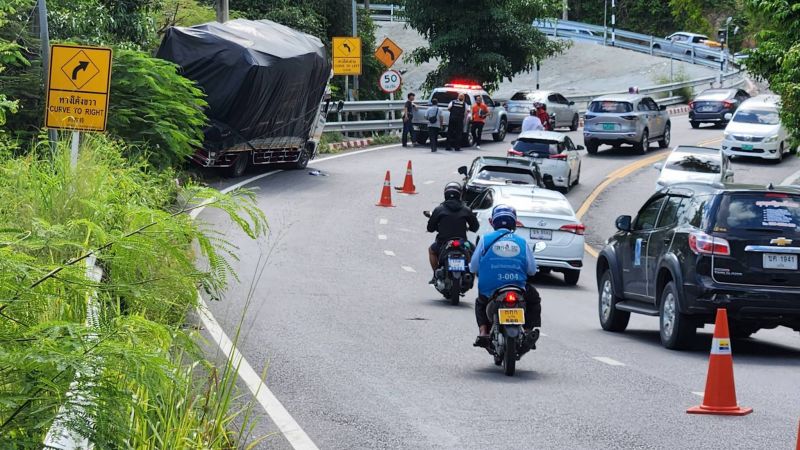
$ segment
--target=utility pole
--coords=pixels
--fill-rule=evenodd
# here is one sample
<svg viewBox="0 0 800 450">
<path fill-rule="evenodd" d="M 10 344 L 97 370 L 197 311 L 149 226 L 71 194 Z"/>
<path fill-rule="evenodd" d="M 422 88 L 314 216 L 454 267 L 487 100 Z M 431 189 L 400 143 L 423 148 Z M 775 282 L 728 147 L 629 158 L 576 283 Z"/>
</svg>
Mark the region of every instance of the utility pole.
<svg viewBox="0 0 800 450">
<path fill-rule="evenodd" d="M 221 23 L 226 23 L 229 19 L 229 0 L 216 0 L 217 8 L 217 13 L 216 20 Z"/>
<path fill-rule="evenodd" d="M 611 24 L 612 28 L 611 33 L 611 45 L 615 47 L 615 28 L 616 20 L 615 22 L 616 10 L 616 0 L 611 0 Z"/>
<path fill-rule="evenodd" d="M 358 37 L 357 28 L 357 7 L 356 0 L 352 0 L 352 37 Z M 354 90 L 354 100 L 358 100 L 359 82 L 359 76 L 354 74 L 353 92 Z"/>
<path fill-rule="evenodd" d="M 49 83 L 50 50 L 49 35 L 49 31 L 47 11 L 46 0 L 38 0 L 38 10 L 40 34 L 41 45 L 42 71 L 44 90 L 44 96 L 48 95 Z M 57 133 L 55 129 L 48 129 L 48 136 L 52 150 L 55 151 L 58 138 Z"/>
<path fill-rule="evenodd" d="M 604 28 L 603 41 L 603 45 L 606 46 L 607 44 L 607 37 L 608 31 L 607 22 L 607 18 L 608 0 L 604 0 L 604 17 L 603 24 Z"/>
<path fill-rule="evenodd" d="M 568 0 L 563 0 L 562 7 L 562 20 L 568 20 Z"/>
</svg>

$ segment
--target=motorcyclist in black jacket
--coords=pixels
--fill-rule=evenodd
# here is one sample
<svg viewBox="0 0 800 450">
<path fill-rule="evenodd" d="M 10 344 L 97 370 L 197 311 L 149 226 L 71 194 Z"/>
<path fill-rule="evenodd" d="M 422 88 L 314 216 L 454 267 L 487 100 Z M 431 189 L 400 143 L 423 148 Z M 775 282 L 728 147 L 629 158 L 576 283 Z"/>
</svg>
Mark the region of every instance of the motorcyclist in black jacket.
<svg viewBox="0 0 800 450">
<path fill-rule="evenodd" d="M 442 245 L 449 240 L 459 238 L 467 240 L 467 230 L 477 232 L 479 228 L 479 223 L 475 215 L 469 207 L 461 200 L 462 188 L 458 182 L 451 182 L 446 185 L 444 191 L 445 201 L 435 208 L 431 214 L 427 226 L 427 232 L 437 232 L 435 241 L 429 248 L 429 259 L 434 275 L 430 283 L 435 283 L 435 272 L 439 265 L 438 259 Z"/>
</svg>

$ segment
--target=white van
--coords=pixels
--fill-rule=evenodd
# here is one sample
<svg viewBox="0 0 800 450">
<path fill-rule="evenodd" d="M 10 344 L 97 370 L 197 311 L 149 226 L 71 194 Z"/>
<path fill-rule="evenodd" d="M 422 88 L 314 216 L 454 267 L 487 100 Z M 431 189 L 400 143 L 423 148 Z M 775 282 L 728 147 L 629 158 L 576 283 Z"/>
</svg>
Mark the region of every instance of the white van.
<svg viewBox="0 0 800 450">
<path fill-rule="evenodd" d="M 753 157 L 772 160 L 777 163 L 781 161 L 785 153 L 794 153 L 796 149 L 791 147 L 787 131 L 780 119 L 780 97 L 773 95 L 760 95 L 744 101 L 734 114 L 726 114 L 725 120 L 730 120 L 723 134 L 722 151 L 728 156 L 738 156 Z"/>
</svg>

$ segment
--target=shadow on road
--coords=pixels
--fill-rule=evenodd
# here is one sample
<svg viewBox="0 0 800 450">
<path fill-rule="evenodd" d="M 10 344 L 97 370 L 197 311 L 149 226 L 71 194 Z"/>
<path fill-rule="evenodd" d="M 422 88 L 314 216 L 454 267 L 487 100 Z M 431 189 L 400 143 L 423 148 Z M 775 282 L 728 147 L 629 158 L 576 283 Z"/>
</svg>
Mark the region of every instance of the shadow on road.
<svg viewBox="0 0 800 450">
<path fill-rule="evenodd" d="M 534 381 L 542 381 L 548 379 L 548 375 L 542 372 L 517 367 L 514 376 L 510 377 L 503 374 L 502 368 L 493 364 L 490 355 L 486 354 L 487 360 L 487 366 L 476 368 L 472 372 L 467 372 L 464 378 L 476 380 L 487 381 L 506 384 L 516 384 Z M 517 365 L 521 364 L 518 360 Z"/>
</svg>

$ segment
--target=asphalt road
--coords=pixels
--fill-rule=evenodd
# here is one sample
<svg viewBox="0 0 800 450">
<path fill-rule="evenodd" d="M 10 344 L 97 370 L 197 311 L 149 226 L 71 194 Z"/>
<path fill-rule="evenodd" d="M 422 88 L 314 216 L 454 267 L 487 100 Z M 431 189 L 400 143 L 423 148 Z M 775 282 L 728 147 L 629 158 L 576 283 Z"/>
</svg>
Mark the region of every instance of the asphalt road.
<svg viewBox="0 0 800 450">
<path fill-rule="evenodd" d="M 605 333 L 598 327 L 594 258 L 588 253 L 578 287 L 566 287 L 560 274 L 540 276 L 537 283 L 543 298 L 543 333 L 538 350 L 523 357 L 513 378 L 505 377 L 486 352 L 472 347 L 476 329 L 471 297 L 456 308 L 447 304 L 427 282 L 430 277 L 426 248 L 430 241 L 421 212 L 438 204 L 445 182 L 459 179 L 455 169 L 479 155 L 503 155 L 513 135 L 505 141 L 458 153 L 397 147 L 310 164 L 328 176 L 310 176 L 307 171 L 279 172 L 256 182 L 259 204 L 271 221 L 269 238 L 253 244 L 216 211 L 208 210 L 199 216 L 239 247 L 234 267 L 239 274 L 223 300 L 209 307 L 231 337 L 244 316 L 238 347 L 257 372 L 265 372 L 268 386 L 319 448 L 534 448 L 541 449 L 648 448 L 791 448 L 795 443 L 800 405 L 797 393 L 800 344 L 797 333 L 786 330 L 759 331 L 751 340 L 733 342 L 739 404 L 755 408 L 753 415 L 737 418 L 687 415 L 684 410 L 699 403 L 704 386 L 711 330 L 701 334 L 694 349 L 678 353 L 660 347 L 656 318 L 634 316 L 626 334 Z M 613 233 L 613 219 L 621 213 L 634 213 L 652 191 L 656 172 L 648 167 L 612 182 L 585 214 L 589 242 L 599 243 Z M 567 195 L 576 210 L 613 171 L 644 158 L 625 151 L 614 150 L 583 158 L 581 184 Z M 778 166 L 735 161 L 736 181 L 778 182 L 800 168 L 800 160 L 791 157 Z M 391 170 L 394 184 L 401 184 L 407 160 L 412 159 L 418 195 L 393 197 L 397 208 L 376 208 L 385 170 Z M 673 117 L 673 144 L 719 143 L 720 129 L 690 130 L 686 117 Z M 288 448 L 288 443 L 277 433 L 259 444 L 264 448 Z M 256 433 L 273 430 L 267 419 Z"/>
</svg>

